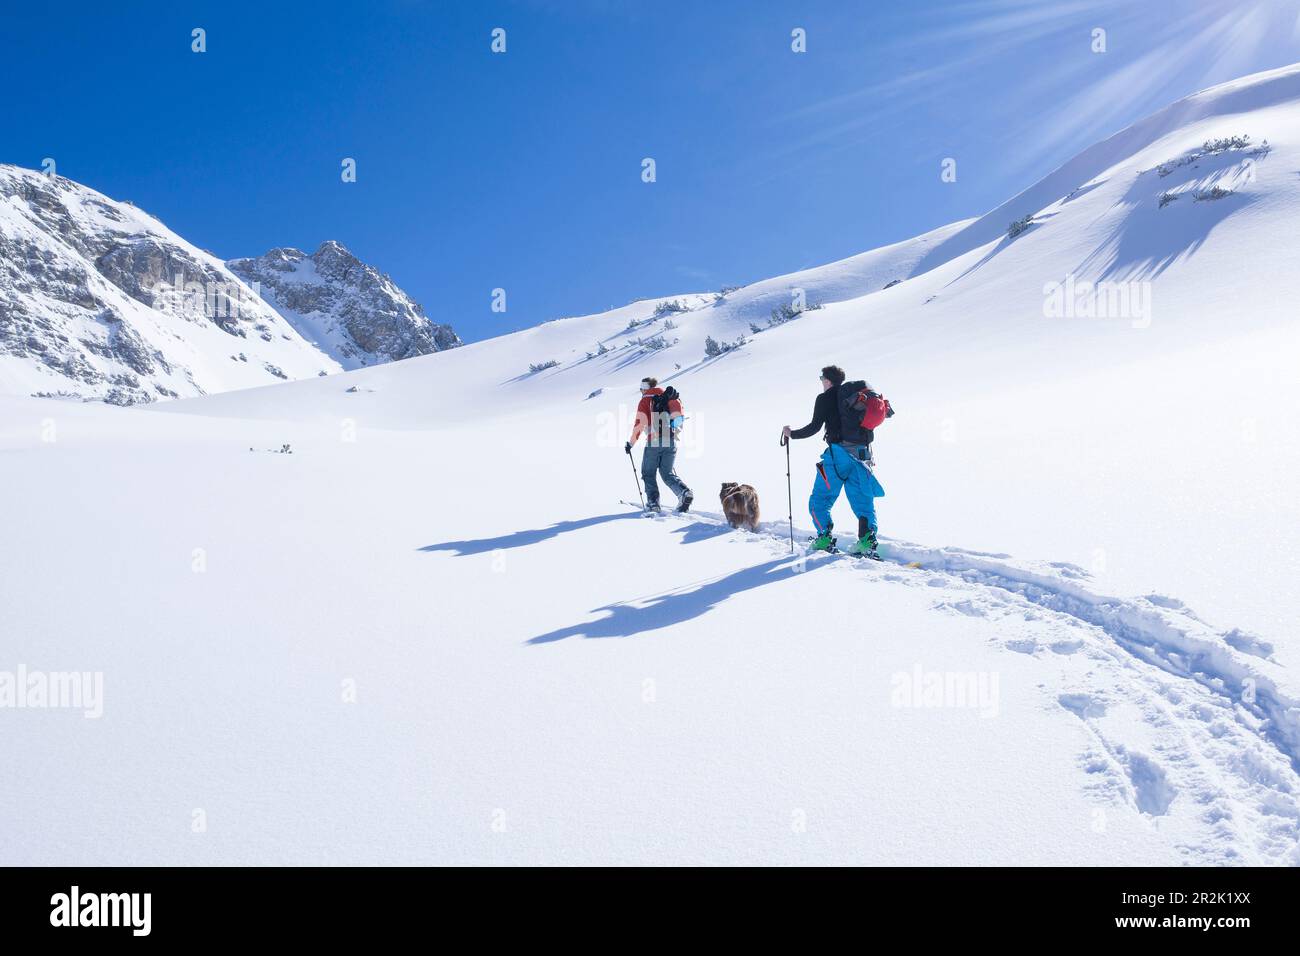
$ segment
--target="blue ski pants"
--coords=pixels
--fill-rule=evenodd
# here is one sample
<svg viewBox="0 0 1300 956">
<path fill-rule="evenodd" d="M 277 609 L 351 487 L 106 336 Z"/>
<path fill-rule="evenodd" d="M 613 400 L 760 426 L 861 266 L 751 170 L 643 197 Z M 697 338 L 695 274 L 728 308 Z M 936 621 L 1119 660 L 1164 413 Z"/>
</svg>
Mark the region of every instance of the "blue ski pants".
<svg viewBox="0 0 1300 956">
<path fill-rule="evenodd" d="M 860 518 L 866 518 L 870 527 L 875 530 L 877 526 L 874 498 L 884 496 L 885 491 L 866 464 L 841 445 L 829 445 L 817 464 L 817 473 L 809 503 L 810 514 L 818 531 L 822 533 L 831 527 L 831 509 L 844 489 L 853 512 Z"/>
</svg>

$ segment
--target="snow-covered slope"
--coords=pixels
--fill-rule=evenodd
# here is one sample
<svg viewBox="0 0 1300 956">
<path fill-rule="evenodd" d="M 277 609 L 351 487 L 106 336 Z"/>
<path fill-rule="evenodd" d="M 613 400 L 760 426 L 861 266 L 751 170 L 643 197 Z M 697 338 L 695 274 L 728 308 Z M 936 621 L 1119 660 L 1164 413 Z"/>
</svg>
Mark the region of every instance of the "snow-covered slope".
<svg viewBox="0 0 1300 956">
<path fill-rule="evenodd" d="M 185 241 L 152 216 L 71 181 L 0 164 L 0 392 L 101 400 L 120 405 L 196 395 L 336 372 L 340 365 L 313 348 L 216 258 Z"/>
<path fill-rule="evenodd" d="M 727 293 L 676 295 L 345 375 L 129 410 L 0 399 L 0 446 L 15 501 L 0 574 L 12 659 L 34 668 L 104 672 L 104 716 L 28 711 L 0 742 L 0 759 L 49 770 L 0 781 L 5 862 L 943 863 L 1300 864 L 1299 508 L 1291 479 L 1300 469 L 1296 217 L 1300 196 L 1300 66 L 1205 91 L 1104 142 L 992 214 L 851 259 Z M 881 387 L 899 410 L 877 437 L 885 563 L 789 554 L 781 426 L 808 420 L 821 366 L 834 362 Z M 640 377 L 651 373 L 681 389 L 689 417 L 677 469 L 696 490 L 700 515 L 644 521 L 618 499 L 636 499 L 624 444 Z M 728 479 L 756 485 L 767 521 L 760 534 L 727 531 L 715 515 L 717 486 Z M 805 537 L 816 440 L 792 445 L 794 538 Z M 767 319 L 799 293 L 818 308 L 767 329 Z M 707 358 L 704 343 L 742 338 L 742 348 Z M 1009 238 L 1007 223 L 1029 214 L 1029 228 Z"/>
<path fill-rule="evenodd" d="M 222 396 L 186 408 L 213 414 L 337 421 L 346 417 L 432 427 L 472 414 L 478 420 L 538 407 L 576 437 L 589 438 L 599 415 L 628 413 L 639 377 L 652 373 L 682 389 L 691 412 L 699 463 L 711 482 L 764 476 L 779 489 L 785 470 L 770 442 L 775 426 L 807 422 L 821 366 L 834 362 L 882 387 L 900 410 L 876 449 L 890 493 L 883 520 L 925 540 L 957 541 L 982 549 L 1053 555 L 1092 567 L 1134 590 L 1188 586 L 1214 609 L 1255 629 L 1284 630 L 1300 611 L 1297 593 L 1276 593 L 1271 569 L 1297 566 L 1297 506 L 1286 475 L 1299 463 L 1292 380 L 1300 343 L 1292 305 L 1300 296 L 1294 224 L 1300 206 L 1299 70 L 1290 68 L 1241 80 L 1156 114 L 1187 118 L 1182 127 L 1149 120 L 1091 150 L 1078 182 L 1055 172 L 996 221 L 1032 214 L 1035 222 L 1014 240 L 1005 233 L 884 290 L 884 277 L 915 273 L 929 252 L 970 227 L 960 224 L 841 263 L 756 284 L 725 296 L 678 296 L 692 311 L 655 318 L 656 299 L 593 316 L 561 320 L 408 364 L 364 370 L 347 380 L 363 390 L 352 395 L 333 380 Z M 756 335 L 750 331 L 798 290 L 823 308 Z M 1201 156 L 1205 142 L 1248 134 L 1250 145 Z M 704 358 L 706 338 L 749 344 L 716 360 Z M 675 345 L 656 351 L 627 343 L 658 336 Z M 889 257 L 858 286 L 858 263 Z M 1239 568 L 1241 581 L 1222 587 L 1223 564 Z M 862 289 L 868 294 L 840 301 L 834 289 Z M 1099 297 L 1079 294 L 1098 280 L 1107 283 Z M 551 360 L 561 364 L 537 375 L 527 369 Z M 1068 311 L 1060 301 L 1068 288 L 1079 298 Z"/>
<path fill-rule="evenodd" d="M 419 306 L 386 275 L 359 260 L 337 241 L 326 241 L 311 255 L 292 248 L 274 249 L 260 257 L 232 260 L 226 265 L 243 279 L 256 285 L 260 294 L 304 336 L 347 370 L 429 354 L 462 344 L 451 326 L 431 323 Z"/>
</svg>

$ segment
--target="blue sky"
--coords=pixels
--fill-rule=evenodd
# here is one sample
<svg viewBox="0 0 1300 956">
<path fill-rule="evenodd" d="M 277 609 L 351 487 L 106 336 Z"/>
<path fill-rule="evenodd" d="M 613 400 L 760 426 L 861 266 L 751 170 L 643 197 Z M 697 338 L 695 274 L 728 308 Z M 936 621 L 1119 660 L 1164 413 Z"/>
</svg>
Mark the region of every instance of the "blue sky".
<svg viewBox="0 0 1300 956">
<path fill-rule="evenodd" d="M 55 157 L 60 173 L 151 212 L 189 240 L 226 258 L 337 239 L 399 282 L 438 321 L 451 322 L 468 341 L 645 297 L 738 284 L 833 260 L 989 210 L 1098 139 L 1182 95 L 1234 77 L 1300 60 L 1300 0 L 840 2 L 615 2 L 439 2 L 195 3 L 8 5 L 0 62 L 7 98 L 0 161 L 31 167 Z M 192 28 L 207 30 L 207 53 L 190 52 Z M 357 182 L 340 181 L 342 158 L 356 158 Z M 490 311 L 494 287 L 507 289 L 507 313 Z M 489 51 L 495 27 L 507 30 L 507 53 Z M 657 183 L 640 181 L 644 157 L 657 161 Z M 941 182 L 940 163 L 957 159 L 957 182 Z M 807 53 L 791 51 L 794 28 L 806 30 Z M 1106 52 L 1092 52 L 1094 28 L 1106 30 Z"/>
</svg>

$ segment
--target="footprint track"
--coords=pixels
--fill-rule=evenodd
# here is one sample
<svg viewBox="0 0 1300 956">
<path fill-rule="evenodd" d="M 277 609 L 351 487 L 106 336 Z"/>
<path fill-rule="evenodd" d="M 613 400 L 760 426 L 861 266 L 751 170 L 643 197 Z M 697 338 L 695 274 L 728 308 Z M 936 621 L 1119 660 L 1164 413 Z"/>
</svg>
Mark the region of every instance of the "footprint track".
<svg viewBox="0 0 1300 956">
<path fill-rule="evenodd" d="M 1011 557 L 883 540 L 884 562 L 864 562 L 846 555 L 819 557 L 888 584 L 939 589 L 933 607 L 940 613 L 1032 623 L 1042 634 L 1027 639 L 1023 633 L 1000 643 L 1008 651 L 1063 665 L 1077 656 L 1090 667 L 1083 685 L 1045 687 L 1049 705 L 1069 711 L 1086 727 L 1095 745 L 1079 756 L 1080 767 L 1092 780 L 1082 785 L 1104 802 L 1122 802 L 1155 826 L 1177 828 L 1177 845 L 1190 864 L 1300 864 L 1300 705 L 1280 690 L 1264 668 L 1271 666 L 1272 644 L 1236 629 L 1217 633 L 1179 599 L 1161 594 L 1122 599 L 1090 592 L 1086 570 L 1064 563 L 1015 563 Z M 763 544 L 773 553 L 788 553 L 787 526 L 768 522 L 756 532 L 736 532 Z M 726 526 L 720 515 L 698 512 L 673 518 Z M 1127 727 L 1113 718 L 1119 706 L 1133 715 Z"/>
</svg>

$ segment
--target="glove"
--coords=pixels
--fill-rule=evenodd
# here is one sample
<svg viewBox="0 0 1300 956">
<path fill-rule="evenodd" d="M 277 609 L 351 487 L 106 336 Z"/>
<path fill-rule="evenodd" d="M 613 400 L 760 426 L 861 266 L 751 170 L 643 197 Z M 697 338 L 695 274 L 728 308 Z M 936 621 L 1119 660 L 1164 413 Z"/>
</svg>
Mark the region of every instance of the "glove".
<svg viewBox="0 0 1300 956">
<path fill-rule="evenodd" d="M 630 455 L 632 447 L 631 441 L 630 442 L 625 443 L 625 453 Z"/>
</svg>

